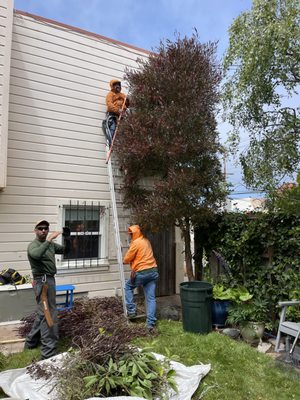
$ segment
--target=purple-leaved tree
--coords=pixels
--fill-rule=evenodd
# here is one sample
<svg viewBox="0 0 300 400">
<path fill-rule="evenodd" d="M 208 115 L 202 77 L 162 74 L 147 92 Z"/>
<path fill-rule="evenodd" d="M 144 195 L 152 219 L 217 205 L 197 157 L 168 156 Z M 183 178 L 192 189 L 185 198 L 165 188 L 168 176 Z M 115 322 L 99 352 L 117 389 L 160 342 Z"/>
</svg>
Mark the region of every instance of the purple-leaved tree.
<svg viewBox="0 0 300 400">
<path fill-rule="evenodd" d="M 191 231 L 195 223 L 220 207 L 226 193 L 226 189 L 219 159 L 222 148 L 219 142 L 216 126 L 216 109 L 219 99 L 218 89 L 221 78 L 219 66 L 215 58 L 216 44 L 200 44 L 198 36 L 195 32 L 190 38 L 178 36 L 174 42 L 169 41 L 161 42 L 156 53 L 151 53 L 147 61 L 140 61 L 139 69 L 127 72 L 125 77 L 128 82 L 131 101 L 131 112 L 123 119 L 115 144 L 115 149 L 121 168 L 125 173 L 123 191 L 125 205 L 133 211 L 137 222 L 149 229 L 156 230 L 176 225 L 180 227 L 185 244 L 185 256 L 188 279 L 193 281 L 195 277 L 192 266 Z M 150 179 L 152 185 L 145 185 L 145 178 Z"/>
</svg>

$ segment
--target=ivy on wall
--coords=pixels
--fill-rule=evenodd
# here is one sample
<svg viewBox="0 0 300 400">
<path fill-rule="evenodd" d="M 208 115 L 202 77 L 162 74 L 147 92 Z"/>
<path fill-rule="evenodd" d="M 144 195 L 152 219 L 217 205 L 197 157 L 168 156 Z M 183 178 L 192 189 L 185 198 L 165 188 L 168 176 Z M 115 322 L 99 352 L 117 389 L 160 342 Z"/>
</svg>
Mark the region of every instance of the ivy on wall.
<svg viewBox="0 0 300 400">
<path fill-rule="evenodd" d="M 267 301 L 273 318 L 276 319 L 276 304 L 281 301 L 300 297 L 300 216 L 275 212 L 267 213 L 253 213 L 249 214 L 235 213 L 226 213 L 214 217 L 206 243 L 206 252 L 217 251 L 226 263 L 231 273 L 228 277 L 228 283 L 245 285 L 254 296 Z M 199 234 L 201 237 L 201 227 L 198 227 Z"/>
</svg>

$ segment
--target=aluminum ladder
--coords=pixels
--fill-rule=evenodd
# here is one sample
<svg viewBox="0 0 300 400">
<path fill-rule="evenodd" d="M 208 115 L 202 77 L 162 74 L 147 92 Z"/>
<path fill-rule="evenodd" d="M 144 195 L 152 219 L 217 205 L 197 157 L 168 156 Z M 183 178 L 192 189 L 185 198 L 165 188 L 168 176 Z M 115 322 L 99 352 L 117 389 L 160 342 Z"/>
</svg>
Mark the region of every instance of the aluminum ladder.
<svg viewBox="0 0 300 400">
<path fill-rule="evenodd" d="M 122 301 L 124 314 L 127 318 L 127 313 L 125 299 L 125 288 L 124 290 L 125 283 L 125 279 L 123 261 L 122 250 L 122 246 L 120 238 L 120 234 L 118 214 L 116 201 L 114 181 L 112 164 L 110 156 L 107 163 L 109 179 L 109 185 L 112 205 L 113 223 L 114 226 L 115 242 L 117 253 L 117 259 L 119 268 L 121 285 Z M 108 145 L 107 147 L 107 153 L 109 150 Z"/>
<path fill-rule="evenodd" d="M 115 237 L 115 243 L 117 251 L 117 257 L 120 275 L 121 287 L 122 299 L 124 316 L 130 321 L 137 320 L 146 319 L 146 314 L 142 313 L 137 313 L 137 315 L 133 317 L 128 317 L 127 312 L 125 298 L 125 280 L 123 260 L 122 249 L 122 245 L 120 237 L 119 221 L 118 217 L 118 213 L 116 200 L 115 191 L 114 177 L 112 164 L 111 157 L 110 157 L 107 163 L 109 179 L 109 185 L 111 197 L 114 229 Z"/>
</svg>

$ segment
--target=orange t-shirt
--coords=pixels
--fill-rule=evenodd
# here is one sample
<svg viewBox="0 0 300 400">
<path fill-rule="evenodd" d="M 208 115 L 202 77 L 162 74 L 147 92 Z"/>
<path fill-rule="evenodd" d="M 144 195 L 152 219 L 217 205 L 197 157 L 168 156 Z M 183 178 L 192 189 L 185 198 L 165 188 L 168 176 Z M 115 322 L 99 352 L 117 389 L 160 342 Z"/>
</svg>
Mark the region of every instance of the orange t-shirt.
<svg viewBox="0 0 300 400">
<path fill-rule="evenodd" d="M 129 233 L 132 233 L 132 241 L 130 246 L 123 260 L 124 264 L 130 263 L 130 268 L 136 272 L 152 268 L 157 267 L 157 264 L 153 254 L 152 245 L 151 247 L 150 241 L 143 236 L 138 225 L 133 225 L 128 229 Z"/>
</svg>

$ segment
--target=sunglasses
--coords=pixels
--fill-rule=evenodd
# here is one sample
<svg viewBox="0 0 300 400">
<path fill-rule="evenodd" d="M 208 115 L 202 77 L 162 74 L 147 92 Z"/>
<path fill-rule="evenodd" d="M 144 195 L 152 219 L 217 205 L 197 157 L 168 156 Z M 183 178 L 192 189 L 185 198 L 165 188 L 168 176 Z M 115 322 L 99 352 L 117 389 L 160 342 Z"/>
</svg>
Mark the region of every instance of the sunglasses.
<svg viewBox="0 0 300 400">
<path fill-rule="evenodd" d="M 48 230 L 49 230 L 49 227 L 41 226 L 40 226 L 35 229 L 38 229 L 39 231 Z"/>
</svg>

